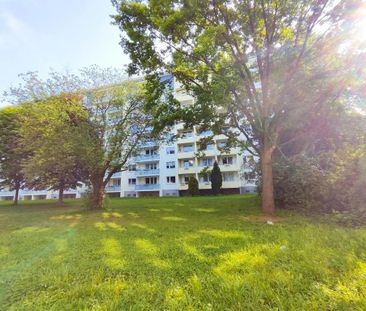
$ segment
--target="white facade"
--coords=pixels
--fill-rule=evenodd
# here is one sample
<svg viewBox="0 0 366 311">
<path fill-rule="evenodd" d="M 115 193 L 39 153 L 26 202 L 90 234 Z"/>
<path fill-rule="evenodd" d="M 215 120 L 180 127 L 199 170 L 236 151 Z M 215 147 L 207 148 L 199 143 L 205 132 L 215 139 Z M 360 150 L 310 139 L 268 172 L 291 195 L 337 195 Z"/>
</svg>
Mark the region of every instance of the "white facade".
<svg viewBox="0 0 366 311">
<path fill-rule="evenodd" d="M 224 193 L 237 193 L 254 192 L 256 188 L 255 179 L 250 175 L 251 169 L 247 164 L 250 154 L 242 151 L 236 147 L 227 152 L 220 151 L 220 146 L 224 145 L 227 138 L 223 135 L 214 136 L 211 143 L 206 145 L 206 149 L 201 151 L 200 138 L 212 136 L 211 132 L 198 133 L 196 129 L 184 129 L 184 125 L 181 123 L 174 126 L 171 130 L 171 134 L 179 136 L 174 142 L 159 144 L 152 142 L 142 146 L 140 154 L 131 158 L 129 162 L 128 170 L 113 175 L 105 190 L 108 195 L 116 197 L 167 196 L 175 196 L 184 195 L 188 189 L 188 178 L 194 176 L 199 182 L 199 189 L 204 193 L 210 191 L 211 185 L 208 176 L 202 174 L 203 169 L 212 168 L 214 161 L 218 162 L 223 178 L 222 188 Z M 19 200 L 54 199 L 58 198 L 58 193 L 54 191 L 48 191 L 20 190 Z M 184 106 L 193 103 L 193 98 L 189 96 L 178 86 L 175 90 L 175 96 Z M 87 190 L 84 186 L 75 190 L 65 191 L 65 198 L 80 198 Z M 13 200 L 14 191 L 0 191 L 0 200 Z"/>
<path fill-rule="evenodd" d="M 129 170 L 122 172 L 121 185 L 121 197 L 128 197 L 155 196 L 175 196 L 184 195 L 188 188 L 188 183 L 189 177 L 194 176 L 199 182 L 199 189 L 203 192 L 209 192 L 211 188 L 209 177 L 203 173 L 204 168 L 211 169 L 215 161 L 218 162 L 223 178 L 222 188 L 224 193 L 237 193 L 254 192 L 256 188 L 254 179 L 246 178 L 245 172 L 250 173 L 251 169 L 245 165 L 250 154 L 243 153 L 237 148 L 233 148 L 228 152 L 223 152 L 219 151 L 220 145 L 224 144 L 227 138 L 223 135 L 214 136 L 213 143 L 206 146 L 206 150 L 201 151 L 199 142 L 202 137 L 212 134 L 210 133 L 197 133 L 195 129 L 190 130 L 184 129 L 183 124 L 177 124 L 172 131 L 172 134 L 179 134 L 180 136 L 174 143 L 158 145 L 153 143 L 147 145 L 142 148 L 141 154 L 131 159 L 129 163 Z"/>
</svg>

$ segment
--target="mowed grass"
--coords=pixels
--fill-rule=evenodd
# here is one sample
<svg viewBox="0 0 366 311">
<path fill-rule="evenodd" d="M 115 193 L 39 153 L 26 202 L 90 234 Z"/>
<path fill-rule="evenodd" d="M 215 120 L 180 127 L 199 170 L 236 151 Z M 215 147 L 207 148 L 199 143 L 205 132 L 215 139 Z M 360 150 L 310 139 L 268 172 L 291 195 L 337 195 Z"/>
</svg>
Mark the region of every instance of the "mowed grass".
<svg viewBox="0 0 366 311">
<path fill-rule="evenodd" d="M 366 228 L 350 229 L 327 223 L 321 220 L 283 212 L 277 214 L 278 220 L 274 225 L 266 224 L 259 211 L 259 201 L 255 195 L 182 198 L 110 199 L 109 210 L 94 212 L 84 210 L 80 201 L 70 201 L 64 206 L 59 206 L 54 201 L 30 202 L 14 207 L 5 202 L 0 203 L 0 310 L 366 310 Z"/>
</svg>

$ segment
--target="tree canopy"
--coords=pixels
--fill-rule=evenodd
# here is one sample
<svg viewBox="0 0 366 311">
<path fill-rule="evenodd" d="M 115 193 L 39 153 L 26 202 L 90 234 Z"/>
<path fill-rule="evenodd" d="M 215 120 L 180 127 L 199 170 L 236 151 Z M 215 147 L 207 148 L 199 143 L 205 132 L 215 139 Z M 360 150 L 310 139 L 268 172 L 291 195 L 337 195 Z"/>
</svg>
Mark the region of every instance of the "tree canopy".
<svg viewBox="0 0 366 311">
<path fill-rule="evenodd" d="M 18 203 L 19 190 L 25 187 L 25 177 L 22 171 L 22 163 L 27 158 L 28 154 L 25 150 L 21 148 L 20 123 L 20 119 L 23 113 L 23 109 L 19 107 L 7 107 L 0 110 L 0 129 L 1 127 L 0 136 L 0 189 L 6 187 L 11 190 L 15 190 L 14 204 Z"/>
<path fill-rule="evenodd" d="M 211 126 L 217 134 L 226 122 L 237 130 L 237 143 L 259 156 L 262 180 L 262 210 L 268 214 L 274 211 L 272 160 L 273 152 L 287 142 L 278 140 L 284 130 L 295 128 L 314 114 L 321 113 L 322 109 L 342 97 L 363 72 L 359 65 L 363 63 L 363 43 L 355 42 L 353 25 L 357 22 L 357 10 L 361 8 L 363 1 L 315 0 L 278 0 L 254 1 L 248 0 L 162 1 L 125 1 L 113 0 L 118 12 L 113 19 L 123 32 L 121 45 L 131 58 L 129 74 L 146 74 L 148 83 L 149 106 L 159 119 L 159 125 L 168 124 L 177 119 L 183 120 L 188 124 L 197 124 Z M 160 100 L 162 93 L 158 78 L 164 73 L 172 74 L 196 100 L 191 107 L 181 107 L 173 97 L 166 97 L 165 102 Z"/>
<path fill-rule="evenodd" d="M 6 95 L 9 101 L 23 105 L 29 109 L 29 116 L 25 118 L 24 135 L 29 148 L 34 151 L 34 156 L 25 163 L 25 171 L 35 185 L 51 185 L 55 189 L 60 189 L 62 183 L 74 188 L 77 179 L 81 178 L 91 185 L 92 191 L 91 208 L 101 208 L 103 204 L 104 189 L 113 174 L 126 168 L 127 160 L 136 153 L 141 145 L 152 138 L 151 128 L 153 120 L 150 114 L 145 111 L 145 95 L 143 91 L 143 80 L 134 81 L 126 79 L 124 72 L 108 68 L 104 69 L 97 66 L 91 66 L 80 70 L 79 74 L 51 72 L 49 78 L 45 80 L 39 78 L 38 74 L 33 72 L 23 75 L 23 83 L 16 87 L 9 90 Z M 65 155 L 64 164 L 54 166 Z"/>
<path fill-rule="evenodd" d="M 88 116 L 86 112 L 80 104 L 80 95 L 61 94 L 60 96 L 53 96 L 34 102 L 23 104 L 23 112 L 21 118 L 21 136 L 22 148 L 29 151 L 30 155 L 22 164 L 22 169 L 27 179 L 28 185 L 34 189 L 44 189 L 59 190 L 58 200 L 62 203 L 64 191 L 68 189 L 74 189 L 87 179 L 85 167 L 83 160 L 79 153 L 79 148 L 80 140 L 84 138 L 80 136 L 81 125 L 85 124 Z"/>
</svg>

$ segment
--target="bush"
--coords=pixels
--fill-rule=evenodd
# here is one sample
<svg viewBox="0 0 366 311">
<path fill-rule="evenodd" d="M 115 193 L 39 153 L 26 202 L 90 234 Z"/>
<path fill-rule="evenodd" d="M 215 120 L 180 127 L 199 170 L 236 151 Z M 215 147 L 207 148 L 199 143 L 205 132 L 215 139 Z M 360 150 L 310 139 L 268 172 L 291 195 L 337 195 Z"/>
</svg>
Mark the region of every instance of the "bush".
<svg viewBox="0 0 366 311">
<path fill-rule="evenodd" d="M 210 177 L 212 190 L 212 193 L 215 195 L 219 194 L 221 190 L 222 184 L 222 175 L 219 167 L 217 162 L 215 160 L 213 167 Z"/>
<path fill-rule="evenodd" d="M 364 145 L 360 147 L 356 150 L 346 146 L 336 152 L 324 154 L 318 158 L 310 158 L 303 156 L 299 156 L 288 161 L 283 160 L 277 161 L 274 167 L 274 187 L 276 203 L 280 207 L 290 209 L 300 209 L 310 212 L 317 213 L 319 212 L 333 214 L 338 222 L 354 225 L 366 223 L 366 154 Z"/>
<path fill-rule="evenodd" d="M 276 204 L 280 207 L 291 209 L 297 209 L 312 210 L 321 202 L 325 201 L 327 189 L 326 174 L 319 166 L 316 160 L 303 157 L 299 157 L 290 161 L 283 160 L 275 163 L 273 168 L 274 178 L 274 189 Z"/>
<path fill-rule="evenodd" d="M 198 182 L 196 178 L 192 176 L 192 177 L 189 178 L 188 189 L 188 193 L 192 196 L 199 195 L 199 186 Z"/>
</svg>

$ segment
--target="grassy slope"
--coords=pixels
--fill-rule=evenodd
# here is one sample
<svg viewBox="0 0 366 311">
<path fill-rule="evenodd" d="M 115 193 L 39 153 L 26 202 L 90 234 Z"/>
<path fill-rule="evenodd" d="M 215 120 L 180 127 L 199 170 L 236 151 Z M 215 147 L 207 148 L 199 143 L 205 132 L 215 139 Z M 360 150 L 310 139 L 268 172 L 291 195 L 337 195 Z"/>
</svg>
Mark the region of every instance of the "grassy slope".
<svg viewBox="0 0 366 311">
<path fill-rule="evenodd" d="M 225 196 L 219 197 L 140 199 L 110 200 L 110 211 L 92 212 L 84 211 L 76 200 L 62 207 L 46 202 L 33 202 L 15 208 L 2 202 L 0 206 L 0 310 L 26 310 L 100 310 L 273 310 L 366 310 L 366 229 L 348 229 L 322 223 L 317 221 L 283 213 L 284 219 L 273 226 L 257 221 L 251 216 L 259 213 L 257 198 L 253 196 Z"/>
</svg>

